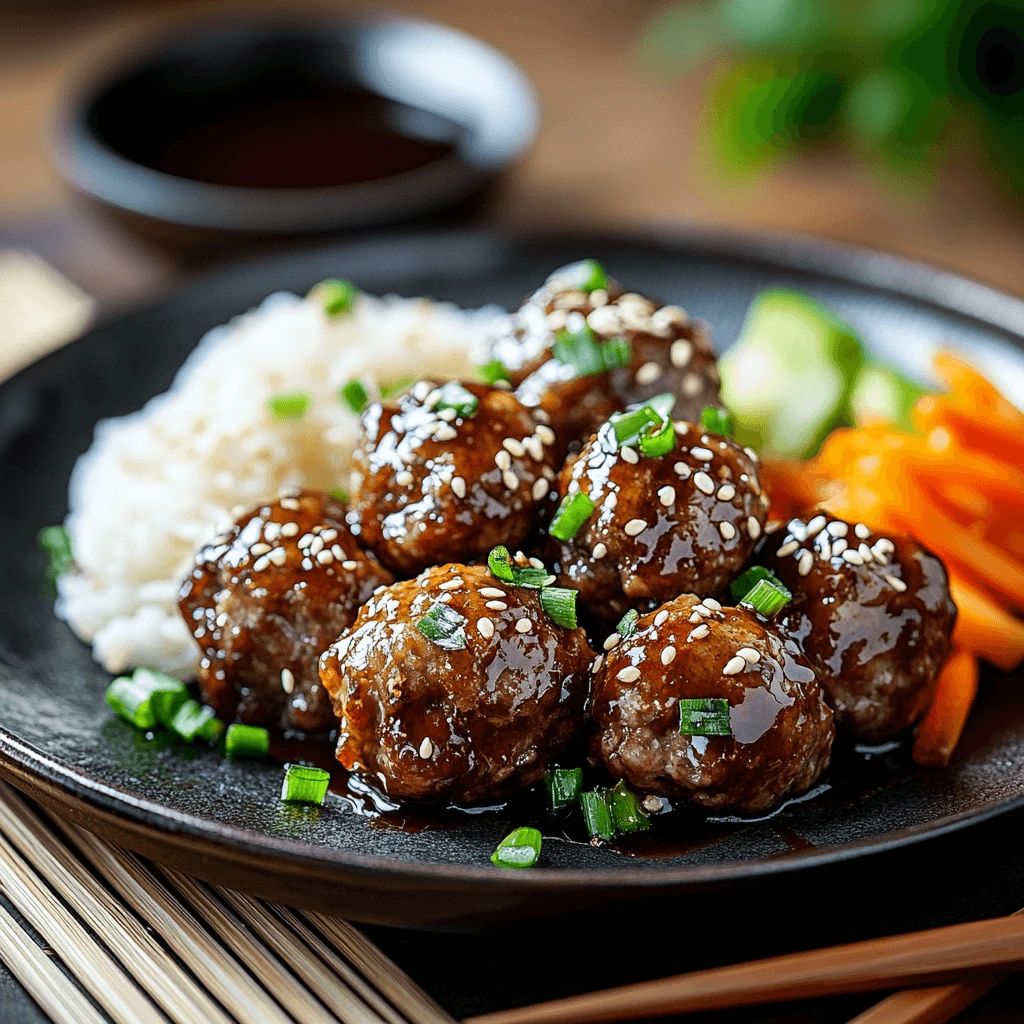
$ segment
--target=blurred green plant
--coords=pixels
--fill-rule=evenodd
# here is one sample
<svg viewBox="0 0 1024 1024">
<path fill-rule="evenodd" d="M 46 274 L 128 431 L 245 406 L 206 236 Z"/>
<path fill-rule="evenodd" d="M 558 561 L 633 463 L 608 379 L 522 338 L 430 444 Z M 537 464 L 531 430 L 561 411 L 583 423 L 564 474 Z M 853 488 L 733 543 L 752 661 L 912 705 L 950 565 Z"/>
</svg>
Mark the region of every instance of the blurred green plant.
<svg viewBox="0 0 1024 1024">
<path fill-rule="evenodd" d="M 842 142 L 901 179 L 928 180 L 940 163 L 950 141 L 963 129 L 972 134 L 1012 190 L 1024 198 L 1024 4 L 963 0 L 683 0 L 664 9 L 649 25 L 641 43 L 641 59 L 647 68 L 658 74 L 681 74 L 713 61 L 716 67 L 706 108 L 710 138 L 724 166 L 735 172 L 754 171 L 816 144 Z"/>
</svg>

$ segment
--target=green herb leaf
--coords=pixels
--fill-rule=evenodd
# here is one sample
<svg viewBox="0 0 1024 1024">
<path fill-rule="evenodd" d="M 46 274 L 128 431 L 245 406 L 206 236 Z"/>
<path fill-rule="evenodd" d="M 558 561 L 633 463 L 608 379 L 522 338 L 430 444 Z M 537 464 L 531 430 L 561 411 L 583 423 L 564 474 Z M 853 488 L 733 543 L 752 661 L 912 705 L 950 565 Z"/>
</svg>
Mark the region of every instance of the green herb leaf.
<svg viewBox="0 0 1024 1024">
<path fill-rule="evenodd" d="M 557 768 L 549 770 L 545 778 L 545 784 L 551 809 L 557 811 L 574 804 L 579 798 L 582 788 L 582 768 L 577 767 L 570 769 Z"/>
<path fill-rule="evenodd" d="M 351 379 L 340 389 L 339 396 L 356 415 L 361 414 L 369 402 L 369 397 L 366 387 L 357 379 Z"/>
<path fill-rule="evenodd" d="M 608 791 L 596 790 L 581 793 L 580 802 L 585 824 L 589 835 L 593 838 L 600 838 L 606 840 L 614 839 L 615 830 Z"/>
<path fill-rule="evenodd" d="M 637 609 L 629 609 L 623 616 L 617 624 L 616 631 L 620 637 L 625 638 L 633 635 L 636 631 L 639 615 Z"/>
<path fill-rule="evenodd" d="M 533 867 L 539 857 L 542 844 L 542 836 L 537 829 L 530 827 L 521 827 L 512 832 L 502 840 L 492 855 L 492 863 L 499 867 L 517 869 Z"/>
<path fill-rule="evenodd" d="M 605 369 L 609 371 L 618 368 L 627 368 L 631 366 L 633 357 L 631 340 L 627 337 L 616 337 L 606 341 L 600 347 Z"/>
<path fill-rule="evenodd" d="M 461 650 L 467 648 L 467 639 L 464 629 L 467 619 L 446 604 L 438 601 L 430 609 L 417 623 L 416 627 L 419 632 L 444 650 Z"/>
<path fill-rule="evenodd" d="M 733 427 L 731 413 L 722 407 L 708 406 L 703 409 L 699 419 L 700 428 L 706 432 L 728 437 L 733 435 Z"/>
<path fill-rule="evenodd" d="M 287 764 L 285 771 L 285 776 L 282 783 L 281 801 L 323 805 L 330 781 L 330 774 L 321 768 L 295 764 Z"/>
<path fill-rule="evenodd" d="M 499 545 L 491 549 L 488 558 L 488 567 L 493 575 L 504 582 L 510 583 L 514 582 L 513 568 L 510 554 L 507 548 Z"/>
<path fill-rule="evenodd" d="M 732 735 L 729 714 L 729 704 L 725 699 L 719 698 L 696 698 L 679 700 L 680 716 L 680 733 L 686 735 L 714 736 L 719 735 Z"/>
<path fill-rule="evenodd" d="M 336 317 L 351 312 L 360 291 L 349 281 L 341 279 L 328 279 L 311 288 L 310 295 L 319 298 L 326 315 L 330 317 Z"/>
<path fill-rule="evenodd" d="M 742 599 L 741 604 L 752 608 L 766 617 L 771 617 L 778 613 L 792 598 L 791 593 L 780 583 L 761 578 Z"/>
<path fill-rule="evenodd" d="M 543 609 L 554 622 L 562 628 L 573 629 L 577 628 L 576 602 L 579 591 L 574 589 L 551 587 L 543 587 L 540 592 L 540 602 Z"/>
<path fill-rule="evenodd" d="M 554 344 L 552 350 L 554 357 L 560 362 L 573 367 L 577 376 L 581 377 L 600 374 L 606 371 L 605 358 L 592 329 L 585 322 L 583 327 L 574 333 L 562 328 L 556 332 Z"/>
<path fill-rule="evenodd" d="M 452 380 L 443 385 L 440 390 L 440 397 L 433 403 L 432 410 L 438 412 L 448 409 L 454 410 L 459 418 L 470 418 L 476 411 L 479 403 L 477 397 L 459 382 Z"/>
<path fill-rule="evenodd" d="M 47 553 L 50 560 L 45 574 L 49 580 L 55 583 L 57 579 L 73 567 L 74 561 L 70 536 L 66 528 L 62 525 L 42 527 L 37 536 L 38 542 L 41 549 Z"/>
<path fill-rule="evenodd" d="M 328 491 L 330 497 L 342 504 L 348 504 L 350 500 L 350 494 L 342 488 L 335 488 Z"/>
<path fill-rule="evenodd" d="M 300 420 L 309 412 L 313 404 L 313 395 L 304 392 L 281 393 L 271 397 L 268 402 L 269 409 L 273 418 L 279 420 Z"/>
<path fill-rule="evenodd" d="M 500 360 L 496 359 L 488 362 L 479 367 L 478 372 L 481 379 L 485 384 L 492 386 L 499 381 L 503 381 L 508 382 L 510 379 L 506 368 Z"/>
<path fill-rule="evenodd" d="M 595 509 L 593 501 L 586 495 L 579 491 L 564 497 L 550 525 L 549 530 L 550 535 L 561 541 L 570 541 L 576 534 Z"/>
<path fill-rule="evenodd" d="M 269 753 L 269 732 L 265 728 L 238 723 L 234 723 L 228 726 L 225 737 L 225 753 L 230 757 L 263 757 Z"/>
<path fill-rule="evenodd" d="M 404 376 L 394 381 L 384 383 L 379 386 L 380 395 L 382 399 L 388 399 L 407 390 L 417 382 L 417 377 L 411 376 Z"/>
<path fill-rule="evenodd" d="M 650 821 L 636 794 L 631 791 L 624 781 L 619 780 L 609 794 L 609 802 L 612 814 L 613 823 L 617 831 L 626 833 L 647 830 L 650 826 Z"/>
</svg>

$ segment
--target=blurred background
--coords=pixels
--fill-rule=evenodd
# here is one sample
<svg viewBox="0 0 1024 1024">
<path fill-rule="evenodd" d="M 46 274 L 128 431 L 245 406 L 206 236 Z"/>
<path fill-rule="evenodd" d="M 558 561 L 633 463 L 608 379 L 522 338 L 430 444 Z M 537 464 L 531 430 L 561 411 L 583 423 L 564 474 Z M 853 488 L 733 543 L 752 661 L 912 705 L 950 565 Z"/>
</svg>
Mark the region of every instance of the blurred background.
<svg viewBox="0 0 1024 1024">
<path fill-rule="evenodd" d="M 387 5 L 310 0 L 1 0 L 0 5 L 0 248 L 33 251 L 104 305 L 137 299 L 217 260 L 297 241 L 285 233 L 241 232 L 196 244 L 112 213 L 68 184 L 70 142 L 58 132 L 59 111 L 81 107 L 98 78 L 115 74 L 166 33 L 200 38 L 213 25 L 274 17 L 334 21 L 388 11 L 439 22 L 489 43 L 522 69 L 535 90 L 541 116 L 535 141 L 476 202 L 428 214 L 426 222 L 484 223 L 519 228 L 630 228 L 688 223 L 806 233 L 901 253 L 945 266 L 1019 294 L 1024 241 L 1024 114 L 1024 52 L 1021 4 L 947 0 L 682 0 L 395 0 Z M 168 115 L 142 99 L 118 130 L 129 138 Z M 92 161 L 90 175 L 113 174 L 115 204 L 120 186 L 115 171 Z"/>
</svg>

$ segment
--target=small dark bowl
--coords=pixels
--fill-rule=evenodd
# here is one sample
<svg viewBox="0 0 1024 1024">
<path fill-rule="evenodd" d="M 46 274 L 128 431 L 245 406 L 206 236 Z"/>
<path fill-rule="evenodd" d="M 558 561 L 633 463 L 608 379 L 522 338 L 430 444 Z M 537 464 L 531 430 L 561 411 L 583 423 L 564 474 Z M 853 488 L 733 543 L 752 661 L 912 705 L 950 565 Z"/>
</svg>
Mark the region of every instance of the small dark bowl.
<svg viewBox="0 0 1024 1024">
<path fill-rule="evenodd" d="M 345 23 L 229 26 L 166 42 L 135 64 L 101 78 L 69 104 L 59 127 L 57 158 L 63 174 L 82 191 L 115 209 L 158 225 L 175 225 L 208 233 L 280 235 L 359 228 L 414 218 L 450 207 L 471 196 L 529 149 L 537 129 L 538 109 L 529 81 L 510 60 L 478 40 L 437 24 L 393 16 Z M 401 135 L 421 144 L 421 165 L 389 174 L 388 157 L 365 147 L 358 152 L 374 156 L 384 176 L 345 184 L 319 182 L 307 187 L 274 187 L 219 183 L 167 172 L 165 153 L 219 118 L 226 123 L 241 111 L 340 95 L 354 96 Z"/>
</svg>

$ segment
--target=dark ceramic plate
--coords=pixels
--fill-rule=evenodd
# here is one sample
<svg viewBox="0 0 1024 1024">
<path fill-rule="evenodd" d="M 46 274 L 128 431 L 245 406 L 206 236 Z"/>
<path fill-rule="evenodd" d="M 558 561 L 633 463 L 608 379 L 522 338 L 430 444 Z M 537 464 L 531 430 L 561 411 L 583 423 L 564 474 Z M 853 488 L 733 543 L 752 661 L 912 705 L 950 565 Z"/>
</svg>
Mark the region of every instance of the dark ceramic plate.
<svg viewBox="0 0 1024 1024">
<path fill-rule="evenodd" d="M 1024 803 L 1024 691 L 1001 678 L 990 681 L 952 767 L 941 771 L 915 771 L 904 748 L 872 754 L 841 750 L 824 789 L 759 822 L 683 822 L 665 843 L 623 853 L 555 839 L 545 843 L 542 866 L 531 871 L 499 871 L 488 864 L 491 852 L 514 818 L 486 812 L 415 832 L 373 826 L 336 795 L 320 811 L 295 811 L 278 802 L 282 768 L 276 763 L 231 763 L 216 753 L 143 738 L 109 713 L 102 700 L 108 678 L 64 624 L 56 620 L 40 581 L 44 562 L 35 545 L 36 531 L 64 516 L 68 475 L 100 418 L 129 412 L 163 389 L 202 333 L 280 288 L 302 291 L 327 275 L 349 276 L 369 291 L 434 296 L 463 304 L 516 303 L 549 269 L 574 259 L 594 255 L 629 286 L 681 304 L 710 323 L 720 347 L 734 340 L 752 295 L 766 285 L 794 285 L 830 303 L 859 327 L 874 350 L 906 368 L 923 367 L 931 345 L 948 341 L 967 350 L 1019 400 L 1024 372 L 1024 304 L 962 279 L 885 256 L 788 239 L 686 235 L 645 238 L 517 238 L 481 233 L 394 235 L 228 269 L 198 282 L 177 296 L 111 321 L 0 386 L 0 717 L 0 772 L 49 805 L 124 845 L 198 875 L 288 902 L 335 910 L 356 919 L 394 924 L 455 926 L 649 900 L 687 902 L 711 891 L 799 879 L 796 873 L 867 856 L 964 827 Z"/>
</svg>

